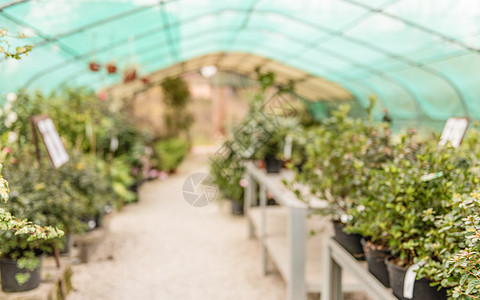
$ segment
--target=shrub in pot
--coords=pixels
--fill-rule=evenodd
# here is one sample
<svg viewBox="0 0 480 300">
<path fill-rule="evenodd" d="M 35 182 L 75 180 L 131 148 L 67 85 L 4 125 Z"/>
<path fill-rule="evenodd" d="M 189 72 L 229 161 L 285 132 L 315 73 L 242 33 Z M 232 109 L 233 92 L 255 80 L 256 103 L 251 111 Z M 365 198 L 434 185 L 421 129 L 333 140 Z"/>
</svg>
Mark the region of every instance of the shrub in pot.
<svg viewBox="0 0 480 300">
<path fill-rule="evenodd" d="M 369 239 L 365 244 L 367 260 L 369 263 L 369 269 L 384 285 L 388 286 L 389 282 L 387 268 L 383 260 L 390 254 L 390 246 L 388 242 L 388 216 L 392 210 L 390 200 L 397 195 L 406 193 L 401 188 L 404 181 L 404 177 L 403 168 L 408 169 L 415 159 L 415 154 L 420 146 L 414 140 L 414 135 L 411 133 L 403 136 L 398 144 L 386 143 L 378 145 L 374 139 L 366 146 L 365 150 L 368 154 L 356 162 L 357 170 L 357 174 L 364 174 L 361 178 L 362 186 L 362 190 L 357 199 L 357 205 L 351 207 L 348 212 L 352 217 L 352 221 L 348 226 L 346 230 L 350 232 L 357 232 Z M 396 186 L 392 187 L 392 183 L 400 183 L 398 189 Z"/>
<path fill-rule="evenodd" d="M 224 143 L 223 147 L 226 151 L 213 157 L 210 167 L 210 173 L 214 182 L 219 188 L 219 189 L 224 196 L 232 201 L 232 214 L 237 215 L 243 215 L 244 189 L 240 184 L 245 172 L 244 162 L 235 150 L 233 141 L 228 141 Z"/>
<path fill-rule="evenodd" d="M 283 165 L 285 144 L 287 136 L 294 135 L 298 124 L 297 120 L 291 118 L 291 119 L 282 118 L 280 119 L 264 117 L 268 119 L 264 124 L 265 128 L 269 137 L 261 147 L 257 153 L 257 157 L 264 160 L 265 162 L 267 173 L 279 173 Z M 276 123 L 277 126 L 273 125 Z"/>
<path fill-rule="evenodd" d="M 41 261 L 38 255 L 45 249 L 46 241 L 63 236 L 63 232 L 50 226 L 42 227 L 25 219 L 19 219 L 14 216 L 0 207 L 0 267 L 2 290 L 9 292 L 17 292 L 32 289 L 38 286 L 40 282 L 39 268 Z M 7 202 L 8 198 L 9 188 L 7 181 L 0 175 L 0 202 Z"/>
<path fill-rule="evenodd" d="M 436 215 L 444 215 L 449 209 L 451 198 L 455 192 L 466 192 L 471 191 L 478 175 L 474 167 L 474 162 L 467 157 L 462 157 L 460 150 L 449 147 L 440 147 L 431 142 L 415 152 L 415 159 L 412 161 L 401 158 L 395 157 L 393 161 L 385 163 L 382 170 L 376 170 L 375 180 L 371 180 L 367 188 L 371 193 L 373 197 L 366 203 L 364 217 L 369 219 L 370 226 L 364 222 L 364 232 L 371 232 L 373 238 L 391 248 L 393 254 L 397 256 L 391 261 L 400 267 L 407 268 L 420 260 L 438 260 L 423 241 L 432 228 L 435 228 L 434 218 L 424 218 L 425 211 L 431 210 Z M 397 297 L 403 297 L 402 287 L 396 284 L 398 280 L 390 277 L 390 282 Z"/>
<path fill-rule="evenodd" d="M 374 166 L 383 160 L 388 148 L 391 132 L 387 125 L 375 124 L 369 120 L 352 119 L 348 117 L 349 106 L 340 106 L 332 115 L 316 128 L 307 133 L 309 142 L 306 146 L 307 160 L 302 169 L 301 173 L 297 172 L 295 182 L 311 187 L 310 192 L 318 198 L 326 199 L 329 205 L 328 209 L 321 211 L 330 216 L 335 222 L 336 234 L 342 234 L 344 227 L 353 221 L 350 211 L 356 208 L 358 199 L 361 195 L 363 186 L 366 180 L 364 169 Z M 361 236 L 354 230 L 350 230 L 347 236 L 337 237 L 337 241 L 341 242 L 346 238 L 352 238 L 355 246 L 351 246 L 350 251 L 354 256 L 363 257 L 363 251 L 360 242 Z"/>
<path fill-rule="evenodd" d="M 420 275 L 432 278 L 435 283 L 446 289 L 449 296 L 454 299 L 473 299 L 480 296 L 480 289 L 477 288 L 478 282 L 477 274 L 479 258 L 477 252 L 479 249 L 478 242 L 480 223 L 480 195 L 478 191 L 470 194 L 456 194 L 453 198 L 449 212 L 443 215 L 434 216 L 433 211 L 425 211 L 424 218 L 434 219 L 435 226 L 427 236 L 422 240 L 425 245 L 438 260 L 425 260 L 424 265 L 419 271 Z"/>
</svg>

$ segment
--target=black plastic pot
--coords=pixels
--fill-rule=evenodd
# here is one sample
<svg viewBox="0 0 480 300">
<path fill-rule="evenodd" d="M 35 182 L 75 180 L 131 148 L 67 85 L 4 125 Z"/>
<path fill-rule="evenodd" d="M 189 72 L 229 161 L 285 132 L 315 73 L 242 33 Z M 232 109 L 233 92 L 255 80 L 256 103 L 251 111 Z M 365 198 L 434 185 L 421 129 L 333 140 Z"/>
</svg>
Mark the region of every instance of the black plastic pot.
<svg viewBox="0 0 480 300">
<path fill-rule="evenodd" d="M 231 200 L 231 211 L 232 215 L 244 216 L 244 207 L 242 202 L 234 200 Z"/>
<path fill-rule="evenodd" d="M 295 167 L 298 173 L 303 173 L 303 167 L 305 163 L 306 162 L 301 162 L 303 163 L 299 163 L 295 164 Z"/>
<path fill-rule="evenodd" d="M 139 198 L 138 195 L 138 191 L 140 187 L 143 183 L 143 181 L 139 181 L 134 184 L 128 187 L 128 191 L 129 190 L 137 194 L 136 195 L 136 196 L 134 201 L 132 202 L 138 202 Z"/>
<path fill-rule="evenodd" d="M 79 219 L 87 226 L 85 230 L 86 232 L 90 232 L 94 230 L 94 229 L 98 227 L 98 223 L 97 222 L 99 218 L 97 216 L 94 216 L 90 217 L 86 217 Z"/>
<path fill-rule="evenodd" d="M 446 300 L 447 298 L 446 292 L 443 288 L 437 291 L 437 287 L 431 287 L 430 285 L 431 281 L 426 278 L 422 278 L 415 281 L 414 286 L 413 296 L 412 300 Z M 387 267 L 389 275 L 390 286 L 394 295 L 400 300 L 410 300 L 403 296 L 404 280 L 407 269 L 403 267 L 397 265 L 392 263 L 388 258 L 384 260 Z"/>
<path fill-rule="evenodd" d="M 18 268 L 16 260 L 2 258 L 0 261 L 0 266 L 1 280 L 2 290 L 6 292 L 21 292 L 31 290 L 39 286 L 41 277 L 40 275 L 41 265 L 42 261 L 40 257 L 40 264 L 37 268 L 33 270 L 29 270 L 21 268 Z M 29 273 L 30 277 L 28 281 L 21 285 L 17 282 L 16 275 L 19 273 Z"/>
<path fill-rule="evenodd" d="M 61 250 L 60 248 L 60 253 L 61 255 L 65 255 L 69 253 L 72 247 L 73 241 L 72 237 L 71 239 L 71 234 L 65 234 L 64 239 L 64 244 L 62 248 Z"/>
<path fill-rule="evenodd" d="M 267 173 L 279 173 L 282 167 L 283 163 L 283 161 L 277 159 L 272 157 L 266 157 L 265 160 L 266 167 Z"/>
<path fill-rule="evenodd" d="M 361 241 L 367 262 L 369 272 L 373 274 L 385 287 L 389 287 L 389 277 L 387 267 L 385 263 L 385 259 L 390 256 L 391 252 L 387 250 L 363 239 Z"/>
<path fill-rule="evenodd" d="M 365 260 L 365 257 L 361 243 L 362 236 L 359 234 L 352 234 L 346 233 L 342 230 L 345 226 L 342 223 L 334 221 L 333 223 L 334 227 L 334 233 L 335 231 L 334 239 L 341 245 L 353 256 L 358 260 Z"/>
</svg>

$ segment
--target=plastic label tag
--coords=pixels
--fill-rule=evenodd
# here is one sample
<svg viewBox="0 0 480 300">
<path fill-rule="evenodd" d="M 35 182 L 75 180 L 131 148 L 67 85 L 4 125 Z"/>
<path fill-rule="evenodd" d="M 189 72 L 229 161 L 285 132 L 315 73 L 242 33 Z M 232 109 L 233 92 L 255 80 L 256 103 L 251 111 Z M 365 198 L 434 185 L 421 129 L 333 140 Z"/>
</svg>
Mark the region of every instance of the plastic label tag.
<svg viewBox="0 0 480 300">
<path fill-rule="evenodd" d="M 115 136 L 113 137 L 111 137 L 110 146 L 110 151 L 112 152 L 116 152 L 114 151 L 118 150 L 119 142 L 118 138 Z"/>
<path fill-rule="evenodd" d="M 290 159 L 292 154 L 292 137 L 290 136 L 286 136 L 285 139 L 284 156 L 286 160 Z"/>
<path fill-rule="evenodd" d="M 414 287 L 416 278 L 416 274 L 417 275 L 415 271 L 418 270 L 423 263 L 418 263 L 413 265 L 408 268 L 404 278 L 404 280 L 403 297 L 407 299 L 412 299 L 413 297 Z"/>
<path fill-rule="evenodd" d="M 425 182 L 428 181 L 433 180 L 439 178 L 443 176 L 443 172 L 435 172 L 437 173 L 432 173 L 424 175 L 421 178 L 421 180 Z"/>
</svg>

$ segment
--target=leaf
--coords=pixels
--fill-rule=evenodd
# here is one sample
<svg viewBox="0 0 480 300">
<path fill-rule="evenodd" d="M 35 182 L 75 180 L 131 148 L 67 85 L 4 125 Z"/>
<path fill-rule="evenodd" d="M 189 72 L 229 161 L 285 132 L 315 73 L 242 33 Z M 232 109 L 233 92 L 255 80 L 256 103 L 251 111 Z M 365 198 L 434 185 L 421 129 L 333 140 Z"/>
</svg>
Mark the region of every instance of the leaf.
<svg viewBox="0 0 480 300">
<path fill-rule="evenodd" d="M 476 279 L 473 280 L 468 283 L 468 287 L 465 293 L 468 294 L 470 294 L 475 287 L 480 284 L 480 280 Z"/>
<path fill-rule="evenodd" d="M 30 273 L 17 273 L 15 276 L 15 277 L 17 281 L 20 286 L 26 283 L 30 278 Z"/>
</svg>

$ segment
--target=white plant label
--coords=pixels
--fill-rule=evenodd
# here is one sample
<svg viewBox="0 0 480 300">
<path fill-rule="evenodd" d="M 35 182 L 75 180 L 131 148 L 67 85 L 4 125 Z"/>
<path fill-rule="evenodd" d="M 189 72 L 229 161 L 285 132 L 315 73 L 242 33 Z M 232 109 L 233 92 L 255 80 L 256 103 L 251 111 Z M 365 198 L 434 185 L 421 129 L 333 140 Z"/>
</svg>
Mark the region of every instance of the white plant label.
<svg viewBox="0 0 480 300">
<path fill-rule="evenodd" d="M 286 160 L 289 160 L 291 158 L 292 152 L 293 141 L 291 136 L 286 136 L 285 139 L 284 156 Z"/>
<path fill-rule="evenodd" d="M 37 126 L 43 138 L 44 143 L 46 147 L 52 162 L 52 163 L 56 169 L 68 161 L 69 157 L 62 143 L 53 121 L 49 118 L 46 118 L 37 122 Z"/>
<path fill-rule="evenodd" d="M 413 265 L 408 268 L 404 278 L 404 283 L 403 294 L 404 298 L 408 299 L 412 299 L 413 298 L 414 288 L 416 277 L 416 272 L 420 267 L 421 265 L 422 264 L 418 263 Z"/>
<path fill-rule="evenodd" d="M 445 124 L 439 143 L 440 145 L 444 145 L 449 141 L 453 147 L 457 148 L 462 141 L 466 131 L 468 127 L 469 121 L 467 118 L 449 118 Z"/>
<path fill-rule="evenodd" d="M 112 136 L 114 137 L 111 137 L 110 146 L 110 148 L 109 146 L 111 152 L 114 152 L 118 150 L 119 142 L 118 138 L 116 136 Z"/>
</svg>

